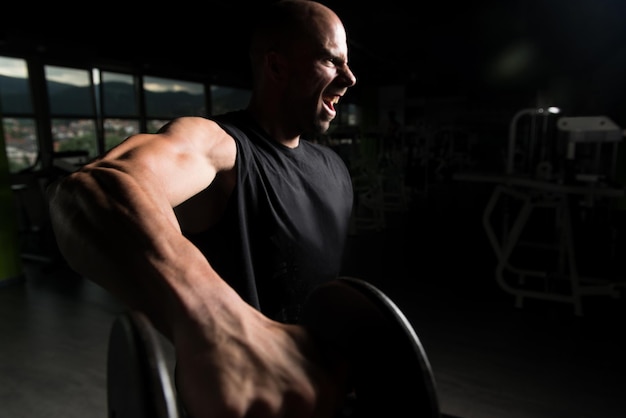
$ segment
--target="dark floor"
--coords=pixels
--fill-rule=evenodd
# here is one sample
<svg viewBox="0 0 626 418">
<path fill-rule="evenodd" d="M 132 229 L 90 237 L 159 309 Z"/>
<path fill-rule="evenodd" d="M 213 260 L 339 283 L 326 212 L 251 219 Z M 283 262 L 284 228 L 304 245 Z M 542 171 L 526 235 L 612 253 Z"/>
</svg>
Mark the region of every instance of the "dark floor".
<svg viewBox="0 0 626 418">
<path fill-rule="evenodd" d="M 626 345 L 625 341 L 626 309 L 624 297 L 588 296 L 584 299 L 582 316 L 575 316 L 571 304 L 539 300 L 527 300 L 522 308 L 515 308 L 513 297 L 498 287 L 494 279 L 495 260 L 480 222 L 483 195 L 470 201 L 457 194 L 454 198 L 432 199 L 429 205 L 418 204 L 408 213 L 387 213 L 387 227 L 381 231 L 360 231 L 350 236 L 345 274 L 362 278 L 374 284 L 391 297 L 411 322 L 428 356 L 435 379 L 442 412 L 449 416 L 465 418 L 626 418 Z M 0 287 L 0 418 L 81 417 L 106 416 L 105 361 L 109 329 L 115 316 L 124 308 L 99 287 L 67 271 L 62 264 L 52 266 L 34 261 L 25 261 L 25 280 Z"/>
</svg>

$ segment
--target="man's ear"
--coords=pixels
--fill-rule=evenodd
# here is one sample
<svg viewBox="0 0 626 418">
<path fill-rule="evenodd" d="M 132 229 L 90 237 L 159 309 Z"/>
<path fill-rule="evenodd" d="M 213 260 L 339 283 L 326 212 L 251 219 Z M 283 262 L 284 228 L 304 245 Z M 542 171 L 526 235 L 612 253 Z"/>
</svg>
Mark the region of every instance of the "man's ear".
<svg viewBox="0 0 626 418">
<path fill-rule="evenodd" d="M 271 51 L 265 55 L 265 63 L 269 77 L 271 77 L 274 81 L 279 82 L 285 79 L 287 74 L 287 64 L 284 56 L 276 51 Z"/>
</svg>

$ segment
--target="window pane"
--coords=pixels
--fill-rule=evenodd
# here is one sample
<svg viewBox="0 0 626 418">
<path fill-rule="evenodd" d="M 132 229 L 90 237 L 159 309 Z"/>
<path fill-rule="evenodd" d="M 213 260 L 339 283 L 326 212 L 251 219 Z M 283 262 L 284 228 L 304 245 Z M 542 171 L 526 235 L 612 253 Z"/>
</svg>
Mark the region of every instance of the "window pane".
<svg viewBox="0 0 626 418">
<path fill-rule="evenodd" d="M 95 122 L 91 119 L 52 119 L 52 125 L 53 147 L 54 152 L 59 152 L 82 151 L 86 152 L 88 157 L 95 157 L 97 154 L 97 146 Z"/>
<path fill-rule="evenodd" d="M 51 66 L 45 66 L 45 73 L 49 98 L 51 114 L 55 116 L 78 116 L 95 117 L 92 85 L 89 71 L 85 70 Z"/>
<path fill-rule="evenodd" d="M 230 111 L 244 109 L 248 104 L 251 95 L 251 91 L 247 89 L 219 86 L 212 85 L 211 88 L 211 111 L 213 115 L 221 114 Z"/>
<path fill-rule="evenodd" d="M 24 169 L 34 166 L 37 160 L 39 150 L 38 146 L 36 125 L 34 118 L 2 118 L 5 143 L 9 166 L 10 173 L 16 173 Z"/>
<path fill-rule="evenodd" d="M 25 60 L 0 56 L 0 113 L 5 115 L 24 114 L 29 114 L 33 112 L 28 76 L 27 66 Z"/>
<path fill-rule="evenodd" d="M 109 150 L 120 143 L 129 136 L 139 132 L 139 120 L 104 119 L 105 143 L 105 150 Z"/>
<path fill-rule="evenodd" d="M 103 113 L 104 117 L 139 117 L 138 104 L 134 78 L 132 75 L 108 72 L 101 72 L 101 85 L 103 97 Z"/>
<path fill-rule="evenodd" d="M 204 84 L 178 80 L 150 77 L 144 77 L 144 82 L 143 86 L 145 95 L 146 113 L 149 118 L 168 119 L 179 116 L 206 116 Z"/>
</svg>

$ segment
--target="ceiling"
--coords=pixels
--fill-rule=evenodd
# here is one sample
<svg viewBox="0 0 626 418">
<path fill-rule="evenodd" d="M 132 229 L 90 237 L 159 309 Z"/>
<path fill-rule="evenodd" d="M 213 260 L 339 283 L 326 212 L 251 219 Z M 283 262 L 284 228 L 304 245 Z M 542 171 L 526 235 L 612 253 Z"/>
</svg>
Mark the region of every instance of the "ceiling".
<svg viewBox="0 0 626 418">
<path fill-rule="evenodd" d="M 418 94 L 476 94 L 521 90 L 561 97 L 578 96 L 582 102 L 592 97 L 596 100 L 620 101 L 626 87 L 623 76 L 626 72 L 626 26 L 622 23 L 626 12 L 626 3 L 618 0 L 497 0 L 418 2 L 383 0 L 368 2 L 341 0 L 320 0 L 334 9 L 343 20 L 348 32 L 351 66 L 361 86 L 407 84 Z M 164 8 L 141 9 L 133 14 L 110 8 L 93 19 L 93 9 L 64 9 L 51 4 L 52 9 L 40 12 L 47 18 L 41 23 L 29 26 L 18 19 L 11 19 L 0 31 L 0 51 L 30 50 L 48 56 L 65 56 L 97 62 L 130 63 L 157 71 L 172 69 L 200 75 L 210 73 L 237 81 L 247 80 L 247 64 L 244 35 L 257 7 L 270 0 L 208 0 L 199 5 L 179 1 Z"/>
</svg>

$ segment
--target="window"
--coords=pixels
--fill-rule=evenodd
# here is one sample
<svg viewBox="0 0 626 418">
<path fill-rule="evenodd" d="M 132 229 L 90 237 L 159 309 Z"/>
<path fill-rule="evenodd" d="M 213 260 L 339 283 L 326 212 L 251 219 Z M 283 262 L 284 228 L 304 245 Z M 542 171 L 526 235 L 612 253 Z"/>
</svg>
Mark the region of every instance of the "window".
<svg viewBox="0 0 626 418">
<path fill-rule="evenodd" d="M 107 117 L 130 117 L 138 119 L 139 115 L 139 107 L 137 97 L 137 90 L 135 79 L 132 75 L 105 71 L 102 71 L 99 76 L 102 95 L 103 114 Z"/>
<path fill-rule="evenodd" d="M 236 88 L 223 86 L 217 86 L 213 85 L 211 88 L 211 112 L 213 115 L 225 113 L 229 111 L 237 110 L 246 108 L 251 95 L 251 91 L 247 89 Z"/>
<path fill-rule="evenodd" d="M 54 153 L 75 152 L 84 152 L 87 157 L 95 157 L 99 152 L 96 124 L 96 118 L 94 92 L 91 74 L 87 69 L 80 69 L 52 66 L 44 66 L 46 83 L 48 94 L 52 127 L 53 149 Z"/>
<path fill-rule="evenodd" d="M 39 144 L 30 88 L 27 65 L 25 60 L 17 58 L 5 57 L 0 56 L 0 114 L 4 135 L 4 144 L 8 160 L 9 172 L 14 173 L 33 167 L 37 163 L 39 152 Z"/>
<path fill-rule="evenodd" d="M 141 132 L 155 132 L 171 119 L 180 116 L 205 116 L 245 108 L 251 95 L 249 90 L 224 86 L 211 86 L 211 102 L 209 102 L 205 83 L 188 80 L 150 76 L 144 74 L 110 71 L 98 68 L 37 64 L 22 58 L 0 56 L 0 115 L 4 133 L 4 142 L 11 172 L 16 172 L 52 161 L 55 166 L 63 159 L 68 159 L 78 165 L 116 146 L 129 136 Z M 35 98 L 48 98 L 41 101 L 34 102 Z"/>
<path fill-rule="evenodd" d="M 104 138 L 104 149 L 108 150 L 122 142 L 126 138 L 131 135 L 140 132 L 140 128 L 139 109 L 136 78 L 132 75 L 105 71 L 99 72 L 95 71 L 94 76 L 96 84 L 99 85 L 102 98 L 102 107 Z"/>
<path fill-rule="evenodd" d="M 98 154 L 97 145 L 97 137 L 96 133 L 95 120 L 89 119 L 69 119 L 53 118 L 52 123 L 53 151 L 58 154 L 81 151 L 84 152 L 86 157 L 93 157 Z"/>
<path fill-rule="evenodd" d="M 145 97 L 146 115 L 148 122 L 148 132 L 156 132 L 166 121 L 178 116 L 206 116 L 207 112 L 206 109 L 205 90 L 203 84 L 178 80 L 145 76 L 143 83 L 143 89 Z"/>
<path fill-rule="evenodd" d="M 105 150 L 109 150 L 120 143 L 129 136 L 140 132 L 139 120 L 134 121 L 130 120 L 108 118 L 104 120 Z"/>
</svg>

